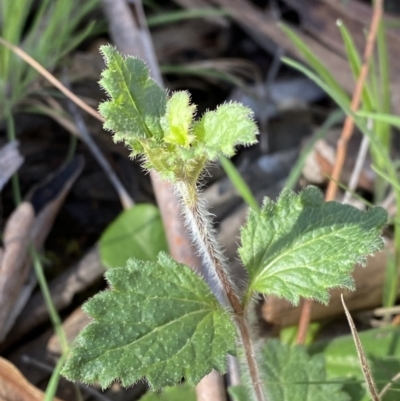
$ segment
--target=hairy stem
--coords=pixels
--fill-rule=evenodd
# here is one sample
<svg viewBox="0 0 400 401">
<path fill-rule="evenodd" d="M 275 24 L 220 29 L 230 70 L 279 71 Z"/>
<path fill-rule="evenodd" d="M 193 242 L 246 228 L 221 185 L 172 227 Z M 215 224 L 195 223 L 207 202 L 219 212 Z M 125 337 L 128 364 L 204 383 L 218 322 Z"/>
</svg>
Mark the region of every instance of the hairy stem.
<svg viewBox="0 0 400 401">
<path fill-rule="evenodd" d="M 230 309 L 234 316 L 245 356 L 245 360 L 254 395 L 256 401 L 267 401 L 262 383 L 253 345 L 250 327 L 249 323 L 239 297 L 238 290 L 234 284 L 230 277 L 227 260 L 222 251 L 220 246 L 215 237 L 215 231 L 212 226 L 210 216 L 198 194 L 197 190 L 191 186 L 181 182 L 177 185 L 177 189 L 182 200 L 182 204 L 187 226 L 191 232 L 194 241 L 206 265 L 210 270 L 211 274 L 218 285 L 219 289 L 217 296 L 222 304 Z"/>
</svg>

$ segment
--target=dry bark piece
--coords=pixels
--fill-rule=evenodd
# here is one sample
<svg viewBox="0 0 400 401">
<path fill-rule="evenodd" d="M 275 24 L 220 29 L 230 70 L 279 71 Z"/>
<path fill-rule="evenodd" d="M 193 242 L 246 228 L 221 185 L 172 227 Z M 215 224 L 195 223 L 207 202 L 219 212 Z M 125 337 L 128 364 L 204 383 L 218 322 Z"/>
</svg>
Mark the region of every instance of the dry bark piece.
<svg viewBox="0 0 400 401">
<path fill-rule="evenodd" d="M 31 264 L 28 254 L 28 247 L 31 241 L 36 249 L 41 249 L 61 206 L 75 181 L 83 169 L 84 161 L 82 157 L 76 157 L 67 164 L 62 166 L 53 174 L 49 176 L 31 190 L 27 197 L 28 202 L 24 202 L 17 208 L 26 211 L 19 217 L 14 217 L 12 221 L 7 224 L 4 235 L 4 255 L 0 271 L 0 342 L 4 340 L 7 333 L 12 326 L 24 306 L 24 302 L 19 302 L 21 290 L 26 282 L 31 268 Z M 25 292 L 23 296 L 28 299 Z"/>
<path fill-rule="evenodd" d="M 196 387 L 196 391 L 197 401 L 206 401 L 215 400 L 226 401 L 227 399 L 226 393 L 223 389 L 221 385 L 221 376 L 219 372 L 213 370 L 198 383 Z"/>
<path fill-rule="evenodd" d="M 44 393 L 27 381 L 25 377 L 21 373 L 14 365 L 5 359 L 0 357 L 0 401 L 42 401 L 44 398 Z M 55 401 L 63 401 L 58 398 L 54 398 Z"/>
<path fill-rule="evenodd" d="M 5 228 L 3 241 L 4 245 L 4 253 L 0 269 L 0 341 L 3 340 L 6 334 L 5 329 L 9 317 L 18 298 L 20 292 L 29 274 L 29 265 L 27 264 L 28 256 L 28 247 L 30 243 L 35 217 L 34 209 L 31 204 L 27 202 L 23 202 L 17 207 L 8 220 Z"/>
<path fill-rule="evenodd" d="M 331 297 L 329 305 L 325 306 L 319 303 L 312 304 L 311 319 L 313 321 L 339 316 L 343 314 L 343 309 L 340 297 L 340 294 L 344 293 L 344 298 L 349 310 L 354 311 L 366 309 L 371 309 L 381 305 L 387 259 L 387 253 L 393 248 L 393 244 L 389 244 L 384 251 L 379 252 L 368 259 L 366 267 L 357 266 L 352 274 L 355 281 L 356 291 L 350 291 L 342 289 L 336 289 L 331 291 Z M 301 305 L 297 307 L 293 307 L 289 302 L 275 297 L 271 296 L 267 297 L 262 307 L 262 317 L 269 323 L 282 327 L 286 327 L 298 324 L 301 309 Z"/>
<path fill-rule="evenodd" d="M 240 87 L 235 88 L 230 95 L 230 100 L 239 102 L 251 108 L 254 113 L 254 118 L 258 121 L 268 121 L 273 118 L 280 117 L 282 113 L 290 111 L 301 111 L 305 113 L 304 108 L 309 104 L 325 98 L 326 96 L 325 92 L 314 83 L 305 77 L 286 78 L 277 79 L 272 82 L 267 81 L 261 83 L 257 82 L 247 86 L 245 91 Z"/>
</svg>

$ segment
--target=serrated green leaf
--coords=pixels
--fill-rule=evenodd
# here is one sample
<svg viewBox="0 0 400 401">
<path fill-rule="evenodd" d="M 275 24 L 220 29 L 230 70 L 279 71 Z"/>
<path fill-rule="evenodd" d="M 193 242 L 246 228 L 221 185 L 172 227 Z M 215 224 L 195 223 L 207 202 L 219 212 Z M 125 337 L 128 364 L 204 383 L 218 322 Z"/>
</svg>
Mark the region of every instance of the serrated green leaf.
<svg viewBox="0 0 400 401">
<path fill-rule="evenodd" d="M 100 114 L 105 118 L 105 128 L 114 132 L 114 140 L 123 141 L 137 150 L 137 139 L 154 137 L 160 139 L 164 136 L 160 123 L 160 118 L 165 114 L 166 106 L 166 93 L 149 75 L 149 71 L 144 62 L 134 57 L 123 57 L 113 46 L 107 45 L 100 48 L 108 68 L 103 71 L 100 84 L 110 96 L 110 100 L 100 104 L 99 109 Z"/>
<path fill-rule="evenodd" d="M 341 384 L 326 382 L 325 363 L 323 355 L 319 354 L 309 357 L 302 346 L 290 347 L 281 343 L 277 340 L 269 340 L 264 347 L 260 357 L 262 361 L 262 373 L 268 400 L 271 401 L 347 401 L 351 398 L 341 390 L 342 386 Z M 237 386 L 230 389 L 230 393 L 234 396 L 235 401 L 250 401 L 247 390 L 244 386 Z"/>
<path fill-rule="evenodd" d="M 176 384 L 184 377 L 188 383 L 194 385 L 214 368 L 222 373 L 226 372 L 226 354 L 235 352 L 235 328 L 228 313 L 220 305 L 203 280 L 188 267 L 178 263 L 165 254 L 161 253 L 157 263 L 130 259 L 125 267 L 110 269 L 105 275 L 113 289 L 99 294 L 85 304 L 84 311 L 95 320 L 81 332 L 62 372 L 68 379 L 88 383 L 98 383 L 104 388 L 110 385 L 114 380 L 119 379 L 123 386 L 129 386 L 141 379 L 145 378 L 153 389 Z"/>
<path fill-rule="evenodd" d="M 190 105 L 190 98 L 188 92 L 184 91 L 180 91 L 174 93 L 167 102 L 167 108 L 166 115 L 161 120 L 161 124 L 164 131 L 164 141 L 171 144 L 182 146 L 188 148 L 194 138 L 190 133 L 191 126 L 193 117 L 196 110 L 196 105 Z"/>
<path fill-rule="evenodd" d="M 252 118 L 253 113 L 249 108 L 237 103 L 227 103 L 221 105 L 214 111 L 210 111 L 204 114 L 201 119 L 194 124 L 193 132 L 199 144 L 199 148 L 204 150 L 210 160 L 215 160 L 218 156 L 223 155 L 230 157 L 235 154 L 235 146 L 241 144 L 249 145 L 256 142 L 257 127 Z"/>
<path fill-rule="evenodd" d="M 117 217 L 106 229 L 102 234 L 99 244 L 99 248 L 101 259 L 104 265 L 110 268 L 124 266 L 129 258 L 134 258 L 142 260 L 156 261 L 158 253 L 162 251 L 168 252 L 168 247 L 164 229 L 160 213 L 157 207 L 151 204 L 142 203 L 120 213 Z"/>
<path fill-rule="evenodd" d="M 186 383 L 183 383 L 182 385 L 171 387 L 167 387 L 161 393 L 148 392 L 142 397 L 141 397 L 139 401 L 196 401 L 196 393 L 194 387 L 190 386 Z"/>
<path fill-rule="evenodd" d="M 353 288 L 354 284 L 350 274 L 356 263 L 364 264 L 366 257 L 383 247 L 383 241 L 380 235 L 383 227 L 387 221 L 387 213 L 383 208 L 375 207 L 366 212 L 357 209 L 351 206 L 335 202 L 324 202 L 322 193 L 316 187 L 308 187 L 297 195 L 289 190 L 284 190 L 276 203 L 267 198 L 260 213 L 251 210 L 247 223 L 242 230 L 242 245 L 239 251 L 242 260 L 249 273 L 250 279 L 247 295 L 248 300 L 254 291 L 274 295 L 285 298 L 294 304 L 298 304 L 300 297 L 311 298 L 327 304 L 329 299 L 327 290 L 336 287 Z"/>
</svg>

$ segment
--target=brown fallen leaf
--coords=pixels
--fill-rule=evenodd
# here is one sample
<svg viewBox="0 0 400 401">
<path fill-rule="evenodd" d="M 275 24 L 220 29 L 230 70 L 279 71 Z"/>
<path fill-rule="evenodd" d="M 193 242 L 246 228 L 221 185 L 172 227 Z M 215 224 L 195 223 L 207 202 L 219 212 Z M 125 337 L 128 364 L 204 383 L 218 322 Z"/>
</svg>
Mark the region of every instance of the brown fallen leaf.
<svg viewBox="0 0 400 401">
<path fill-rule="evenodd" d="M 4 328 L 21 289 L 29 273 L 29 266 L 27 266 L 28 250 L 28 246 L 31 240 L 31 235 L 35 217 L 34 210 L 31 204 L 27 202 L 22 202 L 11 215 L 7 222 L 4 232 L 3 240 L 4 244 L 4 252 L 0 267 L 0 341 L 3 341 L 5 335 Z"/>
<path fill-rule="evenodd" d="M 31 265 L 28 246 L 31 241 L 37 250 L 41 249 L 52 226 L 57 214 L 72 186 L 82 170 L 84 163 L 83 157 L 77 156 L 68 163 L 62 166 L 31 189 L 25 200 L 18 207 L 8 219 L 4 234 L 4 254 L 0 267 L 0 342 L 4 341 L 9 331 L 26 303 L 33 288 L 27 282 L 31 269 Z M 22 289 L 29 286 L 27 295 Z"/>
<path fill-rule="evenodd" d="M 0 401 L 43 401 L 44 397 L 44 393 L 26 380 L 26 379 L 16 367 L 6 359 L 0 357 Z M 55 396 L 54 400 L 59 401 L 63 401 Z"/>
</svg>

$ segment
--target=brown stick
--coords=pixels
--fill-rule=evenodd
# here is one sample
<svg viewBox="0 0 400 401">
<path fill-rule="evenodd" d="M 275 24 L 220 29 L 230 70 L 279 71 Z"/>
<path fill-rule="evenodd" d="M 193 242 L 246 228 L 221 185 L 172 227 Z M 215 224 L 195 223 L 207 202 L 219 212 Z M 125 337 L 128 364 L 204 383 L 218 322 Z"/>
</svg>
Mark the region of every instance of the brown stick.
<svg viewBox="0 0 400 401">
<path fill-rule="evenodd" d="M 70 99 L 78 106 L 91 115 L 104 123 L 104 119 L 100 116 L 98 112 L 88 105 L 78 97 L 69 90 L 58 80 L 39 63 L 20 48 L 16 46 L 2 38 L 0 38 L 0 43 L 11 50 L 16 54 L 22 59 L 30 65 L 40 74 L 54 86 L 62 92 L 66 96 Z"/>
<path fill-rule="evenodd" d="M 383 13 L 383 0 L 376 0 L 374 7 L 373 14 L 368 35 L 363 57 L 363 62 L 352 99 L 350 107 L 353 112 L 357 111 L 361 101 L 362 93 L 369 70 L 369 65 L 374 49 L 375 41 L 378 29 Z M 336 159 L 332 174 L 325 197 L 325 201 L 330 201 L 335 199 L 337 192 L 337 183 L 339 182 L 344 163 L 346 156 L 348 143 L 353 133 L 354 127 L 354 120 L 349 114 L 346 118 L 343 128 L 342 133 L 337 145 Z M 312 305 L 312 300 L 305 300 L 303 306 L 300 318 L 299 325 L 298 335 L 296 340 L 297 344 L 303 344 L 305 340 L 309 324 Z"/>
<path fill-rule="evenodd" d="M 374 379 L 372 375 L 368 360 L 363 349 L 362 344 L 353 320 L 344 300 L 343 293 L 341 297 L 342 304 L 350 327 L 353 338 L 356 348 L 359 360 L 367 387 L 369 391 L 373 401 L 381 401 Z"/>
</svg>

